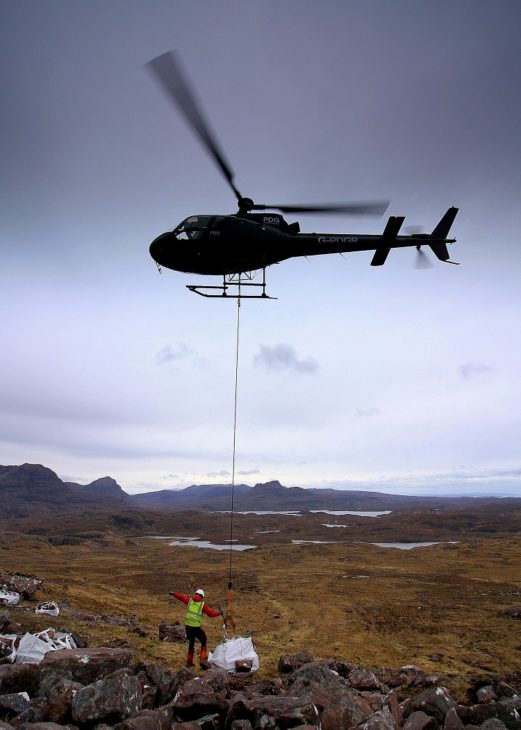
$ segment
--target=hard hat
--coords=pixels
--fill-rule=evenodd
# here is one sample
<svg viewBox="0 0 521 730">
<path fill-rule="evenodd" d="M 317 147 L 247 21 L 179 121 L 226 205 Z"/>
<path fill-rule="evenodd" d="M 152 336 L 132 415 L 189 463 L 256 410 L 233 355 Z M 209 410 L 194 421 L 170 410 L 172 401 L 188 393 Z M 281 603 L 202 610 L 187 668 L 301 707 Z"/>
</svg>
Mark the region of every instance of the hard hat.
<svg viewBox="0 0 521 730">
<path fill-rule="evenodd" d="M 203 589 L 197 589 L 195 592 L 195 594 L 197 594 L 204 598 L 205 594 Z"/>
</svg>

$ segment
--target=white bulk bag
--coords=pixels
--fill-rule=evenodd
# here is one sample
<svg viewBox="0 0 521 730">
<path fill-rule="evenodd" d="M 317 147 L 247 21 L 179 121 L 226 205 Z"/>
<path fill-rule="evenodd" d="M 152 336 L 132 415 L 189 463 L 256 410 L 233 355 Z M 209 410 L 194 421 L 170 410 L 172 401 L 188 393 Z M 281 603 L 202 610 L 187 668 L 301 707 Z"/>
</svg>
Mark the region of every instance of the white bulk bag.
<svg viewBox="0 0 521 730">
<path fill-rule="evenodd" d="M 251 671 L 256 671 L 259 667 L 259 658 L 255 651 L 251 637 L 237 637 L 233 638 L 225 638 L 223 642 L 217 646 L 214 652 L 210 652 L 208 657 L 210 664 L 224 669 L 229 672 L 236 672 L 235 662 L 238 660 L 252 660 L 252 667 Z"/>
</svg>

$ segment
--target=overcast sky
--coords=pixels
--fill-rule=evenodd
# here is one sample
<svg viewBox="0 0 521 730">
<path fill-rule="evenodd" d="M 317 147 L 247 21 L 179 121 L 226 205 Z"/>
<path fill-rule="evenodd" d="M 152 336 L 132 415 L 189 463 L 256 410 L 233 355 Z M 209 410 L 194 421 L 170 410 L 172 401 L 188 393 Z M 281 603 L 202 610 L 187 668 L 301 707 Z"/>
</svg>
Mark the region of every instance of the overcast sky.
<svg viewBox="0 0 521 730">
<path fill-rule="evenodd" d="M 370 268 L 371 252 L 291 260 L 268 270 L 269 291 L 277 300 L 243 302 L 241 313 L 236 480 L 250 484 L 278 478 L 284 485 L 349 487 L 439 493 L 484 491 L 521 496 L 521 143 L 521 99 L 519 91 L 521 5 L 518 0 L 365 0 L 257 0 L 169 0 L 0 0 L 2 107 L 0 114 L 1 355 L 0 360 L 0 464 L 43 463 L 65 479 L 85 483 L 110 474 L 129 492 L 231 480 L 236 318 L 236 302 L 201 299 L 184 288 L 200 278 L 165 270 L 160 276 L 147 250 L 151 240 L 190 214 L 235 212 L 235 199 L 216 167 L 143 66 L 150 58 L 176 47 L 243 192 L 259 202 L 301 203 L 391 199 L 389 212 L 430 231 L 449 206 L 458 206 L 451 257 L 461 265 L 414 269 L 415 249 L 392 250 L 385 267 Z M 305 231 L 375 233 L 383 231 L 385 219 L 286 215 Z"/>
</svg>

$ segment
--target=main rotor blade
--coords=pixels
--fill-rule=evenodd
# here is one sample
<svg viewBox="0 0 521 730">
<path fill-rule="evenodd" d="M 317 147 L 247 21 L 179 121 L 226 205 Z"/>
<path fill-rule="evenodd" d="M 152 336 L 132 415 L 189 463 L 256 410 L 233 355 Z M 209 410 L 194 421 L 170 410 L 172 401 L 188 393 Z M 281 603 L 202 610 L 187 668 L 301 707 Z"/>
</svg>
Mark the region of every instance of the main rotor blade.
<svg viewBox="0 0 521 730">
<path fill-rule="evenodd" d="M 254 205 L 253 210 L 267 210 L 269 209 L 278 210 L 284 213 L 321 213 L 330 214 L 339 213 L 353 215 L 371 215 L 380 216 L 384 214 L 391 201 L 380 201 L 378 202 L 366 202 L 350 204 L 300 205 Z"/>
<path fill-rule="evenodd" d="M 226 161 L 206 120 L 183 70 L 178 53 L 169 51 L 153 59 L 145 64 L 168 96 L 178 107 L 191 127 L 196 133 L 217 164 L 239 201 L 243 198 L 233 182 L 234 174 Z"/>
</svg>

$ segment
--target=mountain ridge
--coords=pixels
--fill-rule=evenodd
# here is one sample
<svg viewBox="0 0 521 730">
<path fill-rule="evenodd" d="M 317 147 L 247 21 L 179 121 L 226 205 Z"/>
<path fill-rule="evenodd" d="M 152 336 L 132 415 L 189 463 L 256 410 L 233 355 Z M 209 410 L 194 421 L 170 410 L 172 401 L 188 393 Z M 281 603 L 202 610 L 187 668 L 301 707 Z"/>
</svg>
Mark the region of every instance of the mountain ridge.
<svg viewBox="0 0 521 730">
<path fill-rule="evenodd" d="M 167 489 L 130 495 L 110 476 L 101 477 L 86 485 L 62 481 L 55 472 L 43 465 L 26 463 L 18 466 L 0 466 L 0 495 L 2 499 L 4 516 L 22 517 L 41 512 L 54 513 L 87 510 L 105 511 L 112 510 L 163 511 L 192 509 L 206 511 L 230 511 L 232 484 L 212 484 L 194 485 L 181 489 Z M 244 484 L 233 485 L 235 511 L 290 511 L 299 512 L 332 510 L 343 511 L 382 511 L 424 507 L 434 509 L 451 505 L 459 506 L 497 501 L 498 497 L 428 497 L 391 494 L 358 490 L 340 490 L 283 486 L 277 479 L 251 486 Z"/>
</svg>

